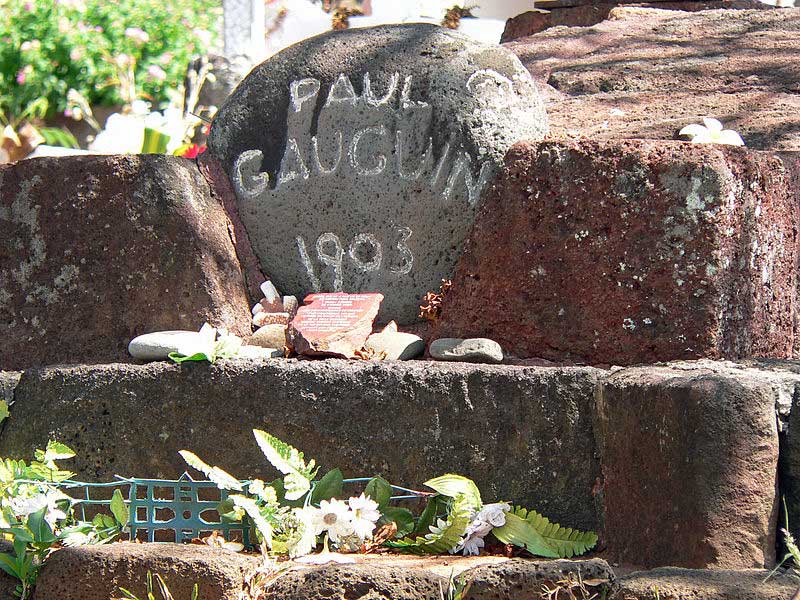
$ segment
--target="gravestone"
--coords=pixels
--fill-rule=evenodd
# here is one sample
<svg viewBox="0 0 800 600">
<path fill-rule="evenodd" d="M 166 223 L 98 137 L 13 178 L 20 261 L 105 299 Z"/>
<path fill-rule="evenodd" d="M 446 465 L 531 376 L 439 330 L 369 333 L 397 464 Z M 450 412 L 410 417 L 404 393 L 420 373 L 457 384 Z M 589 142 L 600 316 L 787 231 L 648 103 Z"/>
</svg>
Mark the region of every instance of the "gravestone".
<svg viewBox="0 0 800 600">
<path fill-rule="evenodd" d="M 478 206 L 511 144 L 520 139 L 541 139 L 547 131 L 545 109 L 530 75 L 515 56 L 499 46 L 485 46 L 449 30 L 432 25 L 416 24 L 331 32 L 300 43 L 276 55 L 252 71 L 223 106 L 213 123 L 206 160 L 219 160 L 233 182 L 240 215 L 265 272 L 282 292 L 302 297 L 311 292 L 381 292 L 385 297 L 379 321 L 414 322 L 421 297 L 451 275 Z"/>
</svg>

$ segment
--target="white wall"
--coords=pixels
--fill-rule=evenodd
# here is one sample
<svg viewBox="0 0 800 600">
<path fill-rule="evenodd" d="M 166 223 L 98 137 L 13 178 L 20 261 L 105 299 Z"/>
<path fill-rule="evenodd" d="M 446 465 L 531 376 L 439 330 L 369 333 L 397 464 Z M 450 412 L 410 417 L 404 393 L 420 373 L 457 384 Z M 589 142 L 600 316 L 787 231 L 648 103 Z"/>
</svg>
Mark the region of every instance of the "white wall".
<svg viewBox="0 0 800 600">
<path fill-rule="evenodd" d="M 473 14 L 478 17 L 485 18 L 500 19 L 504 20 L 518 15 L 534 8 L 534 0 L 475 0 L 471 2 L 467 1 L 461 2 L 464 4 L 479 4 L 479 7 L 474 10 Z"/>
</svg>

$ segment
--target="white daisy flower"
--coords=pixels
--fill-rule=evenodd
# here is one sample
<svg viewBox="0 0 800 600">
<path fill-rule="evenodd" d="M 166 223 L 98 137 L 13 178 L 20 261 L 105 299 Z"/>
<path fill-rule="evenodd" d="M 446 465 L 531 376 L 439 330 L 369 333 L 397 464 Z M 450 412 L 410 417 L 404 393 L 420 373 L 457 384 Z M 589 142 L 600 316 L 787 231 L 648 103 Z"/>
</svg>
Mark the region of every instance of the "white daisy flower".
<svg viewBox="0 0 800 600">
<path fill-rule="evenodd" d="M 342 538 L 346 537 L 354 532 L 353 525 L 353 514 L 349 507 L 346 503 L 335 499 L 328 501 L 324 500 L 320 502 L 319 510 L 314 516 L 315 534 L 318 535 L 326 531 L 329 539 L 333 542 L 337 542 Z"/>
<path fill-rule="evenodd" d="M 362 493 L 359 497 L 350 497 L 348 504 L 353 514 L 352 521 L 353 532 L 362 540 L 371 539 L 377 521 L 381 516 L 378 503 Z"/>
</svg>

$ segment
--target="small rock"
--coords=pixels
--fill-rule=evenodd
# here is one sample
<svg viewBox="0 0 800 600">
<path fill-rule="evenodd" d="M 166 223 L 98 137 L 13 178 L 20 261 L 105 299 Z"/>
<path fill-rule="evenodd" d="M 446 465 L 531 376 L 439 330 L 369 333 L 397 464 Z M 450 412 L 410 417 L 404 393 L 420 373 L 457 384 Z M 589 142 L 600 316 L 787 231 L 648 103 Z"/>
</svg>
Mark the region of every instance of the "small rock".
<svg viewBox="0 0 800 600">
<path fill-rule="evenodd" d="M 268 313 L 281 312 L 283 311 L 283 303 L 279 293 L 271 281 L 265 281 L 261 286 L 261 290 L 265 297 L 260 302 L 263 311 Z"/>
<path fill-rule="evenodd" d="M 288 346 L 299 354 L 310 356 L 328 356 L 354 358 L 361 349 L 372 332 L 372 327 L 384 295 L 376 293 L 357 294 L 337 293 L 310 294 L 305 299 L 305 305 L 299 308 L 297 314 L 290 323 L 287 333 Z"/>
<path fill-rule="evenodd" d="M 268 303 L 274 302 L 280 299 L 280 295 L 272 282 L 268 280 L 261 284 L 260 288 L 264 296 Z"/>
<path fill-rule="evenodd" d="M 141 335 L 131 340 L 128 346 L 128 351 L 132 357 L 141 360 L 166 360 L 171 352 L 177 352 L 179 346 L 185 343 L 191 343 L 199 336 L 198 332 L 194 331 L 167 331 L 155 332 Z"/>
<path fill-rule="evenodd" d="M 495 341 L 485 338 L 462 339 L 458 338 L 441 338 L 432 342 L 429 349 L 430 356 L 438 360 L 483 363 L 500 363 L 503 359 L 502 347 Z"/>
<path fill-rule="evenodd" d="M 240 348 L 236 358 L 247 359 L 262 359 L 279 358 L 284 356 L 283 350 L 281 349 L 270 348 L 252 345 L 245 345 Z"/>
<path fill-rule="evenodd" d="M 425 345 L 424 341 L 421 337 L 409 333 L 399 332 L 395 321 L 390 321 L 381 332 L 370 335 L 365 344 L 366 348 L 373 350 L 376 353 L 385 353 L 385 360 L 407 360 L 418 357 L 423 354 Z"/>
<path fill-rule="evenodd" d="M 298 299 L 294 296 L 283 296 L 283 311 L 289 314 L 291 319 L 293 318 L 299 307 Z"/>
<path fill-rule="evenodd" d="M 290 313 L 284 312 L 271 313 L 265 312 L 261 312 L 254 316 L 252 322 L 256 327 L 260 327 L 271 324 L 280 324 L 287 325 L 290 321 L 292 317 Z"/>
<path fill-rule="evenodd" d="M 253 335 L 250 340 L 250 345 L 266 348 L 283 348 L 286 344 L 286 325 L 279 323 L 272 323 L 260 327 Z"/>
</svg>

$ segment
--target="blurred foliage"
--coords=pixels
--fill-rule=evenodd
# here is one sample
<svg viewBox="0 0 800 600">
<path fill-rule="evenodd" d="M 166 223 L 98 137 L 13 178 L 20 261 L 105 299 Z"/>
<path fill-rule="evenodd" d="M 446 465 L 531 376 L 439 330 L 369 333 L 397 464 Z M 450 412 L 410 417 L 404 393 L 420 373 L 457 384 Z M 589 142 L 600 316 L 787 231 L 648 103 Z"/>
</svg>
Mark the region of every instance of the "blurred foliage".
<svg viewBox="0 0 800 600">
<path fill-rule="evenodd" d="M 16 119 L 34 102 L 46 101 L 46 113 L 49 118 L 68 109 L 67 92 L 73 87 L 93 105 L 112 105 L 125 103 L 123 84 L 132 71 L 137 96 L 156 105 L 164 104 L 182 83 L 190 57 L 215 49 L 221 27 L 221 0 L 126 0 L 119 2 L 104 0 L 0 0 L 0 109 L 10 121 Z"/>
</svg>

